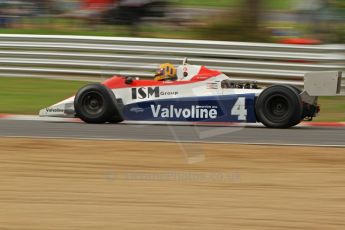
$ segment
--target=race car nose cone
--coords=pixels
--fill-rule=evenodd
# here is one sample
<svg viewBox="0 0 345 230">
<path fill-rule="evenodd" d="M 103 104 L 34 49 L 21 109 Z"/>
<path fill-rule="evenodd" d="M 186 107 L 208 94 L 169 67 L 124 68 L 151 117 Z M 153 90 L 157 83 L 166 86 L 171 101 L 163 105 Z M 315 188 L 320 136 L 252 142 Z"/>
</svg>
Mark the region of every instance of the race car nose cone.
<svg viewBox="0 0 345 230">
<path fill-rule="evenodd" d="M 39 112 L 39 116 L 42 117 L 75 117 L 75 113 L 74 106 L 73 101 L 74 103 L 74 96 L 65 100 L 53 105 L 46 108 L 40 110 Z"/>
<path fill-rule="evenodd" d="M 43 110 L 42 108 L 39 112 L 39 116 L 41 117 L 43 117 L 47 116 L 47 112 L 45 107 Z"/>
</svg>

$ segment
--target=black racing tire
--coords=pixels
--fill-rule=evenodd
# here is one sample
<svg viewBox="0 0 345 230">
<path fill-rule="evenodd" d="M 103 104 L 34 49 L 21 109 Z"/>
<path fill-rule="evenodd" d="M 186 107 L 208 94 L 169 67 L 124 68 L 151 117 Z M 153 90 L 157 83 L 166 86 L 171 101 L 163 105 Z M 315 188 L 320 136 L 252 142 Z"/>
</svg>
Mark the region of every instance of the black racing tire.
<svg viewBox="0 0 345 230">
<path fill-rule="evenodd" d="M 299 87 L 292 85 L 287 85 L 293 88 L 298 95 L 302 93 L 302 89 L 299 88 Z"/>
<path fill-rule="evenodd" d="M 76 115 L 78 117 L 82 120 L 87 123 L 99 124 L 109 122 L 107 121 L 118 122 L 116 123 L 123 121 L 121 114 L 118 108 L 116 103 L 116 99 L 114 93 L 112 93 L 110 89 L 105 86 L 101 84 L 89 84 L 80 89 L 77 93 L 75 97 L 74 104 Z"/>
<path fill-rule="evenodd" d="M 256 101 L 255 105 L 255 109 L 257 120 L 263 123 L 266 127 L 273 128 L 288 128 L 296 125 L 301 122 L 302 118 L 303 108 L 303 104 L 298 92 L 294 87 L 287 85 L 275 85 L 265 89 L 259 96 Z"/>
</svg>

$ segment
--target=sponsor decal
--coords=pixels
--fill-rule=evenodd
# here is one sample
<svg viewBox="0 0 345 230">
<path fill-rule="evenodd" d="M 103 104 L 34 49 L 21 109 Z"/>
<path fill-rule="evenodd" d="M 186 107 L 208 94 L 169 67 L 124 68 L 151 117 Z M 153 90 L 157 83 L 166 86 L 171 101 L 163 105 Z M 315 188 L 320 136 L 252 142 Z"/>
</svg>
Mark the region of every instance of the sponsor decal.
<svg viewBox="0 0 345 230">
<path fill-rule="evenodd" d="M 178 92 L 174 91 L 163 91 L 162 93 L 161 91 L 159 95 L 163 96 L 168 95 L 178 95 Z"/>
<path fill-rule="evenodd" d="M 152 110 L 153 117 L 158 118 L 158 117 L 165 118 L 196 118 L 209 119 L 213 119 L 217 118 L 218 114 L 217 109 L 213 106 L 203 106 L 193 105 L 188 108 L 175 108 L 174 104 L 169 106 L 170 107 L 163 107 L 160 105 L 151 105 L 151 112 Z"/>
<path fill-rule="evenodd" d="M 170 96 L 178 95 L 178 92 L 176 91 L 162 91 L 161 92 L 160 87 L 142 87 L 138 88 L 132 88 L 132 99 L 143 99 L 154 98 L 158 98 L 161 96 Z"/>
<path fill-rule="evenodd" d="M 218 84 L 217 83 L 209 82 L 211 83 L 207 83 L 206 88 L 209 89 L 218 89 Z"/>
<path fill-rule="evenodd" d="M 155 98 L 159 97 L 159 93 L 160 91 L 159 87 L 142 87 L 138 88 L 132 88 L 132 99 L 140 99 L 151 98 Z"/>
<path fill-rule="evenodd" d="M 144 112 L 144 109 L 142 108 L 136 107 L 134 107 L 130 109 L 131 112 L 140 113 L 140 112 Z"/>
<path fill-rule="evenodd" d="M 133 103 L 125 105 L 123 111 L 124 120 L 149 121 L 175 121 L 218 122 L 256 122 L 255 109 L 255 94 L 237 94 L 235 95 L 223 95 L 211 96 L 195 97 L 175 98 L 165 98 L 137 101 Z M 143 109 L 142 113 L 138 108 Z M 203 87 L 205 88 L 205 83 Z"/>
<path fill-rule="evenodd" d="M 66 111 L 64 109 L 58 108 L 46 108 L 46 112 L 51 113 L 63 113 Z"/>
</svg>

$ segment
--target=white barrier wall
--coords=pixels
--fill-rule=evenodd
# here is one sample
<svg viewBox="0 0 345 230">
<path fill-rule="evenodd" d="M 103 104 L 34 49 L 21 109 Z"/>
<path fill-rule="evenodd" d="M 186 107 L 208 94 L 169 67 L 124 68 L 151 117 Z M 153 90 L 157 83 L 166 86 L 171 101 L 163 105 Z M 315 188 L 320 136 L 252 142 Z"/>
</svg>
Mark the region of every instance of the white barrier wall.
<svg viewBox="0 0 345 230">
<path fill-rule="evenodd" d="M 98 77 L 106 78 L 114 74 L 120 74 L 147 77 L 151 77 L 158 64 L 164 62 L 181 63 L 184 57 L 188 57 L 192 64 L 206 65 L 210 68 L 219 70 L 234 78 L 241 80 L 255 80 L 262 83 L 278 83 L 303 84 L 302 78 L 305 72 L 316 71 L 328 71 L 332 70 L 345 71 L 345 45 L 291 45 L 260 43 L 229 42 L 215 41 L 168 39 L 135 38 L 117 37 L 73 36 L 35 35 L 24 35 L 0 34 L 0 76 L 14 76 L 74 79 L 81 77 L 87 77 L 91 78 Z"/>
</svg>

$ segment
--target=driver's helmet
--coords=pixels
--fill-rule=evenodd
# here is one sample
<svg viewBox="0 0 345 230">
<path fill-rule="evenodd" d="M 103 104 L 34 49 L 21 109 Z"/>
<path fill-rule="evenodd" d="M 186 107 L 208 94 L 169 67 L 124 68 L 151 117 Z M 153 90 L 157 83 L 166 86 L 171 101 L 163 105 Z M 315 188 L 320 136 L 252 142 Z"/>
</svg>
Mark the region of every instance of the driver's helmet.
<svg viewBox="0 0 345 230">
<path fill-rule="evenodd" d="M 159 66 L 159 69 L 157 69 L 154 80 L 160 81 L 169 80 L 177 80 L 176 71 L 177 73 L 177 71 L 173 64 L 168 63 L 164 63 Z"/>
</svg>

